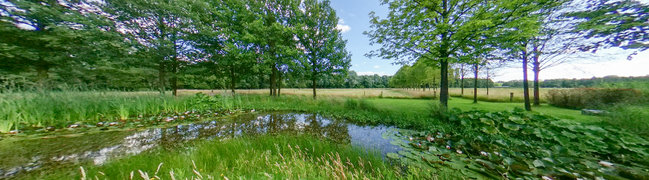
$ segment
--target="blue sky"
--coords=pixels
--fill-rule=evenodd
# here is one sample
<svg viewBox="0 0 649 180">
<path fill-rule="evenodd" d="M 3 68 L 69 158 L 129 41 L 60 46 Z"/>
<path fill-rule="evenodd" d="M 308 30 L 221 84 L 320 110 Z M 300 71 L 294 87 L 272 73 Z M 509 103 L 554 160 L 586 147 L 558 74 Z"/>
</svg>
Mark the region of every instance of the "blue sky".
<svg viewBox="0 0 649 180">
<path fill-rule="evenodd" d="M 369 51 L 376 48 L 369 45 L 369 38 L 362 33 L 370 29 L 369 14 L 373 10 L 379 17 L 385 17 L 388 10 L 387 6 L 380 6 L 380 0 L 331 0 L 331 5 L 336 10 L 338 17 L 342 20 L 339 24 L 344 31 L 343 35 L 344 39 L 348 40 L 347 49 L 352 53 L 352 65 L 351 69 L 362 75 L 369 75 L 373 74 L 386 75 L 393 75 L 402 66 L 390 64 L 394 61 L 375 57 L 371 59 L 364 56 Z M 641 52 L 630 61 L 625 58 L 632 52 L 619 49 L 610 49 L 600 51 L 596 54 L 592 54 L 584 55 L 585 58 L 579 59 L 542 71 L 539 79 L 574 78 L 583 78 L 600 77 L 609 75 L 628 76 L 642 76 L 649 75 L 649 71 L 645 70 L 649 65 L 649 51 Z M 513 65 L 512 67 L 499 69 L 494 80 L 502 80 L 504 81 L 522 79 L 522 68 Z"/>
<path fill-rule="evenodd" d="M 363 32 L 369 30 L 370 25 L 369 20 L 369 13 L 374 10 L 380 17 L 384 17 L 387 12 L 387 6 L 381 6 L 379 0 L 332 0 L 331 3 L 332 7 L 336 10 L 338 16 L 341 20 L 340 25 L 344 27 L 344 31 L 343 35 L 344 39 L 348 40 L 347 49 L 352 53 L 352 65 L 351 69 L 360 74 L 368 74 L 393 75 L 401 66 L 391 64 L 393 61 L 375 57 L 371 59 L 364 56 L 367 52 L 375 48 L 369 45 L 369 38 L 363 34 Z"/>
</svg>

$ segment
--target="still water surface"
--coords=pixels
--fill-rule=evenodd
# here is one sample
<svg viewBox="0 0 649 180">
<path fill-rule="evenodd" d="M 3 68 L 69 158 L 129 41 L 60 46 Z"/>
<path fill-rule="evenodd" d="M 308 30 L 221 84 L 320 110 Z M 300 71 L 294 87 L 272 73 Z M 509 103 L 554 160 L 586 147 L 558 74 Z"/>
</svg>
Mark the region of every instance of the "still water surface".
<svg viewBox="0 0 649 180">
<path fill-rule="evenodd" d="M 247 113 L 232 117 L 208 120 L 198 123 L 179 125 L 167 127 L 134 130 L 101 132 L 71 136 L 63 136 L 47 138 L 15 139 L 11 138 L 0 140 L 0 179 L 13 177 L 19 174 L 89 162 L 99 165 L 115 158 L 137 154 L 157 147 L 172 148 L 189 141 L 203 139 L 214 139 L 218 140 L 238 137 L 274 134 L 308 134 L 325 138 L 341 144 L 349 144 L 379 151 L 382 155 L 398 152 L 401 148 L 390 143 L 393 140 L 383 137 L 394 137 L 390 135 L 397 132 L 395 128 L 380 126 L 363 126 L 347 123 L 341 120 L 327 118 L 314 114 L 278 112 L 270 113 Z"/>
</svg>

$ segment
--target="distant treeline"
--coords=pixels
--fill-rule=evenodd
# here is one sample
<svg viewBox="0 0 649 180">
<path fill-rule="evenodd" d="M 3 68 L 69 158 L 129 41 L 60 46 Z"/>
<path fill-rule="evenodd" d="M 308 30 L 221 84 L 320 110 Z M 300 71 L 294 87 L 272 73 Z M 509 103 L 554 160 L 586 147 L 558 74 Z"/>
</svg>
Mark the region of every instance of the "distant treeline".
<svg viewBox="0 0 649 180">
<path fill-rule="evenodd" d="M 52 79 L 57 81 L 57 86 L 53 89 L 102 90 L 110 89 L 119 90 L 153 90 L 157 88 L 155 78 L 155 71 L 148 69 L 142 69 L 139 71 L 116 73 L 107 73 L 103 76 L 98 76 L 98 78 L 90 78 L 82 80 L 71 78 L 67 80 L 63 74 L 53 73 Z M 317 81 L 318 88 L 389 88 L 389 82 L 392 77 L 386 75 L 380 76 L 376 74 L 372 75 L 359 75 L 354 71 L 349 71 L 347 75 L 343 79 L 339 76 L 329 75 L 325 75 Z M 225 89 L 229 88 L 229 79 L 215 75 L 208 75 L 204 74 L 200 71 L 196 72 L 189 68 L 178 77 L 178 85 L 180 89 Z M 28 90 L 34 88 L 38 88 L 38 84 L 22 73 L 21 75 L 11 75 L 0 77 L 0 91 L 9 89 L 18 90 Z M 271 84 L 266 80 L 270 77 L 264 73 L 257 76 L 250 76 L 239 79 L 240 83 L 236 84 L 237 89 L 258 89 L 269 88 Z M 300 78 L 289 77 L 281 83 L 281 88 L 311 88 L 311 83 Z"/>
<path fill-rule="evenodd" d="M 392 88 L 435 88 L 440 86 L 441 79 L 440 78 L 440 69 L 436 67 L 432 67 L 423 63 L 422 61 L 417 61 L 414 65 L 403 65 L 389 81 Z M 464 87 L 467 88 L 473 88 L 474 86 L 475 78 L 468 78 L 467 71 L 463 71 L 458 68 L 451 68 L 449 75 L 449 87 L 458 88 Z M 482 78 L 478 78 L 477 84 L 479 88 L 492 87 L 494 87 L 494 82 L 490 79 Z M 463 72 L 467 76 L 461 76 Z"/>
<path fill-rule="evenodd" d="M 540 82 L 540 87 L 547 88 L 577 88 L 590 87 L 613 88 L 624 88 L 645 89 L 649 89 L 649 75 L 645 76 L 631 77 L 607 76 L 598 78 L 596 77 L 585 79 L 551 79 Z M 511 87 L 523 87 L 523 80 L 512 80 L 514 81 L 500 82 L 502 86 Z"/>
</svg>

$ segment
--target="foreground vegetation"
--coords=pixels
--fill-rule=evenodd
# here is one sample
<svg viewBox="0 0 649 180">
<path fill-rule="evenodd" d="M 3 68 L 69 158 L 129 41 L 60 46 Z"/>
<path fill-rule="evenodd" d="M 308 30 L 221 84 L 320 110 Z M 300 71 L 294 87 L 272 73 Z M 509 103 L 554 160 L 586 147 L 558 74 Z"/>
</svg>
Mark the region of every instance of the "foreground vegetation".
<svg viewBox="0 0 649 180">
<path fill-rule="evenodd" d="M 96 178 L 103 179 L 224 179 L 232 178 L 259 179 L 381 179 L 410 178 L 414 179 L 431 178 L 430 173 L 423 173 L 415 168 L 411 168 L 409 173 L 400 171 L 382 160 L 380 155 L 372 151 L 368 151 L 347 145 L 340 145 L 328 141 L 306 136 L 277 135 L 279 136 L 267 136 L 229 139 L 222 141 L 200 141 L 183 148 L 169 150 L 165 149 L 157 149 L 150 152 L 111 162 L 102 166 L 84 165 L 82 170 L 78 167 L 62 169 L 52 172 L 43 172 L 20 178 L 29 179 L 92 179 Z"/>
<path fill-rule="evenodd" d="M 602 117 L 581 115 L 580 111 L 544 105 L 535 108 L 535 112 L 521 112 L 522 103 L 473 102 L 463 98 L 451 98 L 449 105 L 453 110 L 446 114 L 448 120 L 439 120 L 441 114 L 433 100 L 416 98 L 403 91 L 380 90 L 386 92 L 405 95 L 400 98 L 390 98 L 378 96 L 371 98 L 331 96 L 317 99 L 308 96 L 288 95 L 277 97 L 252 94 L 232 96 L 228 93 L 211 95 L 201 93 L 194 95 L 195 91 L 182 91 L 178 97 L 166 96 L 145 92 L 40 92 L 7 94 L 19 98 L 3 97 L 1 116 L 16 124 L 5 129 L 43 129 L 47 126 L 66 127 L 71 123 L 91 125 L 98 122 L 115 121 L 125 124 L 143 121 L 164 122 L 164 117 L 179 115 L 186 111 L 213 112 L 236 112 L 253 110 L 310 112 L 361 124 L 375 124 L 396 126 L 405 129 L 395 138 L 404 140 L 395 142 L 404 148 L 403 153 L 387 155 L 409 169 L 405 171 L 385 163 L 375 154 L 365 158 L 367 152 L 347 145 L 335 145 L 308 137 L 256 137 L 226 140 L 222 142 L 203 141 L 180 148 L 162 149 L 112 162 L 103 166 L 83 165 L 87 177 L 128 178 L 133 171 L 135 176 L 168 177 L 172 170 L 175 177 L 218 177 L 222 174 L 227 177 L 262 178 L 268 176 L 280 178 L 338 178 L 342 177 L 393 178 L 430 178 L 439 177 L 443 179 L 461 177 L 492 178 L 532 177 L 573 178 L 583 177 L 627 178 L 640 179 L 649 175 L 645 170 L 649 165 L 649 142 L 641 136 L 646 130 L 631 123 L 646 124 L 644 111 L 646 106 L 639 104 L 630 109 L 628 105 L 620 104 L 607 115 Z M 32 178 L 56 178 L 82 175 L 75 167 L 61 170 L 53 174 L 44 172 Z M 360 162 L 374 166 L 359 167 Z M 269 167 L 265 163 L 278 164 Z M 297 146 L 306 149 L 296 150 Z"/>
<path fill-rule="evenodd" d="M 153 92 L 125 92 L 103 91 L 92 91 L 88 92 L 32 92 L 6 93 L 0 94 L 0 125 L 0 132 L 7 132 L 13 129 L 18 130 L 29 128 L 44 128 L 48 126 L 52 126 L 58 128 L 62 128 L 72 124 L 87 123 L 93 124 L 104 121 L 121 121 L 144 114 L 149 115 L 164 112 L 182 112 L 188 109 L 191 109 L 186 97 L 176 97 L 160 95 Z"/>
<path fill-rule="evenodd" d="M 413 132 L 409 131 L 402 133 L 404 137 L 409 138 L 409 142 L 399 142 L 404 146 L 413 147 L 402 153 L 389 155 L 402 160 L 408 164 L 415 164 L 423 166 L 429 166 L 436 169 L 453 169 L 464 177 L 471 177 L 475 178 L 486 177 L 498 179 L 503 178 L 528 178 L 532 177 L 558 179 L 596 179 L 600 178 L 609 179 L 646 179 L 649 175 L 649 141 L 642 137 L 614 127 L 584 124 L 543 115 L 526 113 L 522 109 L 515 111 L 489 112 L 485 111 L 456 112 L 451 113 L 448 124 L 455 128 L 450 131 L 439 130 L 435 128 L 422 132 Z"/>
</svg>

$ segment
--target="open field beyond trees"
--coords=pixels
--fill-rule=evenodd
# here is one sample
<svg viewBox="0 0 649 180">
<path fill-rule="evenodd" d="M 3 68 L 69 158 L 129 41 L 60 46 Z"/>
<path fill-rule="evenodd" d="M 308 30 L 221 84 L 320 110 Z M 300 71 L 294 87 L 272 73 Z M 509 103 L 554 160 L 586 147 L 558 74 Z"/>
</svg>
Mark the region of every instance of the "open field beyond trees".
<svg viewBox="0 0 649 180">
<path fill-rule="evenodd" d="M 370 89 L 316 89 L 318 96 L 331 97 L 354 97 L 361 98 L 365 97 L 374 98 L 380 97 L 393 98 L 410 98 L 419 99 L 424 98 L 431 99 L 439 97 L 439 89 L 428 88 L 420 89 L 383 88 L 374 88 Z M 487 88 L 478 88 L 478 98 L 482 101 L 505 102 L 510 102 L 510 93 L 513 93 L 513 102 L 523 102 L 523 90 L 520 88 L 489 88 L 489 94 L 487 95 Z M 462 97 L 468 99 L 473 99 L 473 88 L 465 88 L 463 96 L 461 88 L 449 88 L 449 92 L 452 97 Z M 287 95 L 298 95 L 307 96 L 312 94 L 312 89 L 301 89 L 289 88 L 287 89 L 281 89 L 281 93 Z M 242 94 L 269 94 L 269 89 L 240 89 L 235 92 Z M 179 92 L 190 94 L 200 92 L 208 94 L 211 94 L 228 92 L 230 90 L 182 90 Z M 547 91 L 559 88 L 541 88 L 540 95 L 542 101 L 545 102 Z"/>
</svg>

